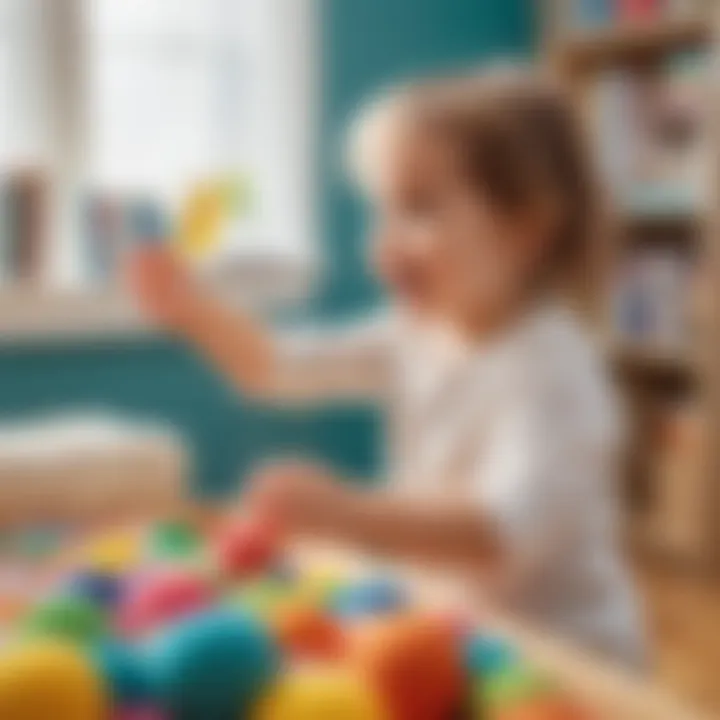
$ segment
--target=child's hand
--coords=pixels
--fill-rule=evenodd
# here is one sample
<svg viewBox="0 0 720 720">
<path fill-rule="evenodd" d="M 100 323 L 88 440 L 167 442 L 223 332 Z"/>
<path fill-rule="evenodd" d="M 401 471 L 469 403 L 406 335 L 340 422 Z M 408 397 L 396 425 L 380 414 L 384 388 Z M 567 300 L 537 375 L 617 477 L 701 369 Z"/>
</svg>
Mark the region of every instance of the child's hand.
<svg viewBox="0 0 720 720">
<path fill-rule="evenodd" d="M 189 273 L 168 249 L 157 246 L 148 246 L 132 250 L 128 257 L 127 268 L 127 281 L 142 310 L 154 321 L 171 330 L 183 330 L 191 323 L 200 302 L 200 296 Z"/>
<path fill-rule="evenodd" d="M 287 532 L 303 534 L 335 534 L 348 518 L 358 494 L 322 468 L 297 462 L 287 462 L 267 467 L 258 472 L 252 479 L 246 495 L 246 502 L 254 511 L 277 520 Z"/>
</svg>

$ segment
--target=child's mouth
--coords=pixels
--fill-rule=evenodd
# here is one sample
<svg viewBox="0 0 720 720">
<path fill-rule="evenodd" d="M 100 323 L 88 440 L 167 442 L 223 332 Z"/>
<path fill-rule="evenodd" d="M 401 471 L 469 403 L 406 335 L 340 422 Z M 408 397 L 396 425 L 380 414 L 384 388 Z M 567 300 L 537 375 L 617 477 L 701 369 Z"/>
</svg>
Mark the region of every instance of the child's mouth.
<svg viewBox="0 0 720 720">
<path fill-rule="evenodd" d="M 429 283 L 426 273 L 420 268 L 410 265 L 404 265 L 397 268 L 392 279 L 392 284 L 397 294 L 407 301 L 418 305 L 427 302 L 429 294 Z"/>
</svg>

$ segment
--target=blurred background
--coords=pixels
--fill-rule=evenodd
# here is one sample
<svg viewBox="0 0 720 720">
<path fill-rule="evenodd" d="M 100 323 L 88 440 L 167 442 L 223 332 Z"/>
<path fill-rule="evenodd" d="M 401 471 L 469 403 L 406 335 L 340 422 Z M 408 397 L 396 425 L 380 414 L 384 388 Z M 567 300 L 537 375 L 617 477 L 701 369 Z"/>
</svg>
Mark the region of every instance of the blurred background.
<svg viewBox="0 0 720 720">
<path fill-rule="evenodd" d="M 191 482 L 198 492 L 214 495 L 232 490 L 248 467 L 274 453 L 296 450 L 322 456 L 352 476 L 376 476 L 382 463 L 382 416 L 373 406 L 294 412 L 256 407 L 233 394 L 192 354 L 146 328 L 116 282 L 119 258 L 137 198 L 178 220 L 178 238 L 216 289 L 234 302 L 255 303 L 286 319 L 328 319 L 367 309 L 382 299 L 364 265 L 362 209 L 344 182 L 339 151 L 346 122 L 362 98 L 395 79 L 509 59 L 550 64 L 570 87 L 585 116 L 615 211 L 590 268 L 591 313 L 630 412 L 632 433 L 623 481 L 628 546 L 643 584 L 658 645 L 658 666 L 667 682 L 720 711 L 716 681 L 720 658 L 720 532 L 716 520 L 720 499 L 720 325 L 714 293 L 720 281 L 720 226 L 716 161 L 720 144 L 720 112 L 709 77 L 720 27 L 714 0 L 284 0 L 0 0 L 0 415 L 8 433 L 24 432 L 47 443 L 72 426 L 73 448 L 81 448 L 102 421 L 109 435 L 140 420 L 171 429 L 189 449 Z"/>
</svg>

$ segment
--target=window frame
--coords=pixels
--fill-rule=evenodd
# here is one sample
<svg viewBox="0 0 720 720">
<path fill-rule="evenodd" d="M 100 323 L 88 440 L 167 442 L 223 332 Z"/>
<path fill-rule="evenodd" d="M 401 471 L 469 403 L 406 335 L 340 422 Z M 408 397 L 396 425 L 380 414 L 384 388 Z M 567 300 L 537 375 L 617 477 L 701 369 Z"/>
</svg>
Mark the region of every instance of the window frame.
<svg viewBox="0 0 720 720">
<path fill-rule="evenodd" d="M 104 287 L 83 284 L 77 244 L 80 230 L 74 207 L 82 185 L 82 160 L 85 132 L 83 106 L 85 55 L 83 25 L 83 0 L 41 0 L 44 18 L 42 35 L 45 85 L 42 89 L 47 96 L 50 152 L 47 162 L 52 183 L 48 224 L 53 229 L 47 245 L 46 277 L 33 285 L 11 284 L 0 288 L 0 342 L 92 339 L 99 336 L 132 337 L 152 330 L 133 305 L 132 299 L 118 284 Z M 292 8 L 292 13 L 283 14 L 283 41 L 277 47 L 288 54 L 287 66 L 293 74 L 292 110 L 284 128 L 294 155 L 292 161 L 298 195 L 298 238 L 290 243 L 290 252 L 249 250 L 232 254 L 232 261 L 221 265 L 210 264 L 198 270 L 211 291 L 233 304 L 264 308 L 298 302 L 305 298 L 319 270 L 317 180 L 315 173 L 317 151 L 319 64 L 317 36 L 319 0 L 272 0 Z"/>
</svg>

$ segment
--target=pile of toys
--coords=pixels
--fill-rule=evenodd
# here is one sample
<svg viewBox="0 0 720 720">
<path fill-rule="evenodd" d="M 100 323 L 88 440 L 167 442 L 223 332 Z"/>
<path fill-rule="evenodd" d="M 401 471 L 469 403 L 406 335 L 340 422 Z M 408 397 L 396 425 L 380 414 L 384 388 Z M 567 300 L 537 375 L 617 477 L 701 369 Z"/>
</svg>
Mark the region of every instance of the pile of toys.
<svg viewBox="0 0 720 720">
<path fill-rule="evenodd" d="M 512 646 L 445 611 L 418 607 L 404 585 L 385 571 L 347 572 L 334 565 L 295 562 L 270 523 L 237 518 L 223 527 L 209 530 L 184 521 L 165 521 L 149 526 L 116 530 L 88 538 L 57 554 L 41 592 L 24 607 L 15 607 L 0 649 L 0 719 L 25 720 L 442 720 L 493 718 L 504 720 L 582 720 L 589 716 L 525 663 Z"/>
</svg>

